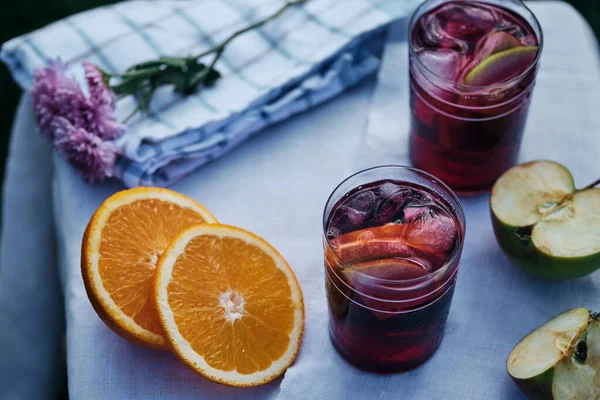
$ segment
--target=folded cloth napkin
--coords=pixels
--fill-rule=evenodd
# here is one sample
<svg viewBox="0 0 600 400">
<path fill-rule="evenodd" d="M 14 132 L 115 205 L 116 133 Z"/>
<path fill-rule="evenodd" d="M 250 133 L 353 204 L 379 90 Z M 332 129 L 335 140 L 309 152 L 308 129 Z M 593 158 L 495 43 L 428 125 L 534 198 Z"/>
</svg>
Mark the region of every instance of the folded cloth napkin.
<svg viewBox="0 0 600 400">
<path fill-rule="evenodd" d="M 166 90 L 158 90 L 148 115 L 132 120 L 123 136 L 116 141 L 121 154 L 114 174 L 128 186 L 148 185 L 167 186 L 198 167 L 222 155 L 257 131 L 328 100 L 377 70 L 380 60 L 382 38 L 387 24 L 413 10 L 418 0 L 311 0 L 301 6 L 293 7 L 263 28 L 246 33 L 230 43 L 215 68 L 224 75 L 214 86 L 185 98 Z M 86 59 L 109 72 L 123 71 L 134 64 L 166 55 L 198 54 L 214 46 L 233 33 L 271 14 L 286 3 L 281 0 L 207 0 L 183 2 L 163 1 L 131 1 L 88 11 L 60 21 L 27 35 L 9 41 L 2 47 L 1 58 L 9 67 L 14 77 L 23 88 L 30 88 L 35 70 L 46 65 L 50 59 L 58 57 L 72 65 Z M 131 97 L 118 101 L 117 116 L 122 119 L 133 111 L 135 103 Z M 74 75 L 81 77 L 81 72 L 75 68 Z"/>
</svg>

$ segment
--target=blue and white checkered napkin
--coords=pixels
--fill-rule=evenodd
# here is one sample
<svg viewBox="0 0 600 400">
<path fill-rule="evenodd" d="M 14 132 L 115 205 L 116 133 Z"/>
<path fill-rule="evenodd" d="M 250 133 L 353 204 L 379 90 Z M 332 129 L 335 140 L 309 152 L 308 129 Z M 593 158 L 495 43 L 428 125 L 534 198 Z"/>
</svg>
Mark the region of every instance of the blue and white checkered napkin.
<svg viewBox="0 0 600 400">
<path fill-rule="evenodd" d="M 151 185 L 167 186 L 198 167 L 224 154 L 254 133 L 274 123 L 311 108 L 335 96 L 376 70 L 380 62 L 383 31 L 392 20 L 407 15 L 419 0 L 311 0 L 303 6 L 294 7 L 262 28 L 237 37 L 228 47 L 216 66 L 223 76 L 215 85 L 184 98 L 166 88 L 155 95 L 149 115 L 131 120 L 124 135 L 116 141 L 122 155 L 118 162 L 116 174 L 127 186 Z M 27 35 L 11 40 L 3 46 L 1 56 L 22 88 L 29 88 L 35 70 L 46 65 L 49 59 L 58 57 L 72 65 L 75 78 L 83 76 L 77 64 L 86 59 L 109 72 L 124 71 L 133 64 L 166 55 L 183 55 L 196 54 L 212 47 L 234 32 L 271 14 L 286 3 L 280 0 L 199 0 L 195 1 L 130 1 L 96 9 L 70 17 Z M 131 97 L 118 101 L 117 115 L 121 120 L 135 108 L 135 102 Z"/>
</svg>

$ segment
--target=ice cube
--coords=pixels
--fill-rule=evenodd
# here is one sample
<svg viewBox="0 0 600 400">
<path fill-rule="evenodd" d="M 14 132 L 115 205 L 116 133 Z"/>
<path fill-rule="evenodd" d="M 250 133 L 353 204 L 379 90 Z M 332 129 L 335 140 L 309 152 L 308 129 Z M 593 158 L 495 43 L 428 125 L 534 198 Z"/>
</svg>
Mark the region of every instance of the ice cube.
<svg viewBox="0 0 600 400">
<path fill-rule="evenodd" d="M 505 32 L 513 36 L 521 41 L 523 45 L 536 45 L 538 44 L 535 36 L 530 34 L 525 27 L 520 25 L 513 19 L 506 16 L 502 16 L 496 28 L 500 31 Z"/>
<path fill-rule="evenodd" d="M 423 215 L 429 211 L 429 208 L 425 206 L 410 206 L 412 207 L 407 207 L 404 209 L 403 216 L 403 222 L 412 222 L 423 217 Z"/>
<path fill-rule="evenodd" d="M 428 193 L 410 188 L 406 186 L 402 186 L 390 183 L 386 183 L 380 187 L 380 195 L 388 194 L 380 203 L 373 217 L 375 224 L 380 225 L 391 223 L 397 223 L 406 222 L 406 209 L 408 208 L 409 217 L 408 222 L 423 213 L 417 210 L 413 210 L 413 208 L 423 207 L 436 204 L 434 200 Z"/>
<path fill-rule="evenodd" d="M 354 226 L 363 224 L 367 220 L 368 216 L 368 212 L 360 211 L 356 209 L 348 207 L 344 207 L 346 212 L 347 217 L 351 225 L 356 225 Z"/>
<path fill-rule="evenodd" d="M 370 215 L 369 213 L 345 206 L 340 206 L 335 210 L 328 226 L 328 231 L 337 233 L 336 237 L 344 233 L 356 230 L 357 229 L 366 222 Z"/>
<path fill-rule="evenodd" d="M 390 183 L 388 188 L 382 187 L 389 184 L 387 183 L 380 188 L 380 194 L 387 194 L 387 196 L 383 198 L 375 212 L 374 221 L 376 225 L 381 225 L 401 220 L 402 214 L 402 210 L 406 204 L 411 198 L 411 191 L 405 187 L 404 188 Z"/>
<path fill-rule="evenodd" d="M 466 62 L 466 58 L 456 51 L 451 49 L 440 48 L 435 50 L 429 49 L 422 50 L 417 53 L 417 56 L 423 65 L 430 71 L 441 78 L 453 81 L 457 81 L 461 74 Z"/>
<path fill-rule="evenodd" d="M 357 193 L 351 197 L 346 201 L 344 205 L 350 208 L 360 212 L 365 212 L 367 213 L 375 210 L 377 204 L 378 198 L 374 191 L 370 190 L 366 190 Z"/>
<path fill-rule="evenodd" d="M 391 196 L 395 194 L 399 191 L 405 188 L 405 186 L 400 185 L 396 183 L 389 181 L 387 181 L 380 185 L 377 189 L 379 197 L 384 198 L 390 197 Z"/>
<path fill-rule="evenodd" d="M 329 227 L 337 229 L 342 234 L 359 229 L 368 222 L 378 205 L 379 199 L 377 195 L 371 190 L 364 190 L 357 193 L 353 194 L 339 206 L 335 210 L 330 220 Z"/>
<path fill-rule="evenodd" d="M 427 252 L 444 252 L 451 249 L 458 234 L 457 227 L 454 220 L 446 213 L 430 209 L 426 212 L 416 219 L 406 224 L 406 239 L 409 244 Z"/>
<path fill-rule="evenodd" d="M 455 5 L 449 5 L 443 8 L 434 15 L 439 19 L 441 28 L 447 36 L 454 38 L 466 40 L 482 36 L 494 29 L 498 19 L 497 15 L 489 8 L 472 5 L 468 6 L 462 3 Z"/>
<path fill-rule="evenodd" d="M 424 15 L 417 26 L 415 28 L 413 36 L 413 42 L 417 50 L 425 48 L 440 48 L 453 49 L 463 54 L 467 54 L 469 50 L 469 44 L 464 40 L 451 36 L 443 29 L 442 24 L 444 21 L 440 19 L 438 13 Z"/>
</svg>

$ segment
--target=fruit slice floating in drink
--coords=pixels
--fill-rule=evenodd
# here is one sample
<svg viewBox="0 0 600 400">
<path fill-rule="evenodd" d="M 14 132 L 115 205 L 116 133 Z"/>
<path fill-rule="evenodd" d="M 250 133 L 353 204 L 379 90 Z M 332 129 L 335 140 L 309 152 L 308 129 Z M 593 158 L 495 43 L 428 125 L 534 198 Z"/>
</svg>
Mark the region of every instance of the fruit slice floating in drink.
<svg viewBox="0 0 600 400">
<path fill-rule="evenodd" d="M 519 388 L 531 399 L 552 399 L 556 400 L 597 399 L 600 392 L 600 321 L 597 314 L 590 313 L 587 309 L 579 308 L 564 312 L 530 333 L 521 340 L 510 353 L 507 360 L 507 371 Z"/>
<path fill-rule="evenodd" d="M 468 73 L 464 80 L 465 84 L 473 86 L 487 86 L 503 82 L 519 75 L 530 66 L 531 66 L 537 55 L 538 49 L 536 46 L 524 46 L 517 47 L 494 54 L 486 58 Z"/>
<path fill-rule="evenodd" d="M 331 243 L 333 250 L 346 262 L 355 263 L 385 257 L 410 257 L 415 253 L 409 244 L 402 238 L 407 227 L 403 224 L 393 224 L 372 228 L 368 228 L 348 233 L 332 240 Z"/>
<path fill-rule="evenodd" d="M 501 52 L 522 46 L 521 42 L 509 33 L 502 31 L 497 31 L 483 38 L 477 46 L 476 53 L 476 60 L 480 62 L 493 55 Z"/>
<path fill-rule="evenodd" d="M 533 276 L 545 279 L 556 280 L 577 278 L 592 273 L 600 267 L 600 189 L 592 186 L 576 191 L 573 178 L 568 169 L 562 165 L 551 161 L 535 161 L 514 167 L 505 173 L 497 182 L 492 191 L 490 203 L 494 232 L 502 250 L 520 267 Z"/>
</svg>

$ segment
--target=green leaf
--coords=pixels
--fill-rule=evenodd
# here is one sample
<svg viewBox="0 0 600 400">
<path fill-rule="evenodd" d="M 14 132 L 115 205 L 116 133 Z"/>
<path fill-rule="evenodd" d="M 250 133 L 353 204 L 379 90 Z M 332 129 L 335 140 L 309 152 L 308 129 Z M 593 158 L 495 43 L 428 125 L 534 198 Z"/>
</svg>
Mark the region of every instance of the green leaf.
<svg viewBox="0 0 600 400">
<path fill-rule="evenodd" d="M 146 80 L 151 80 L 153 76 L 160 72 L 159 68 L 152 68 L 152 69 L 136 71 L 132 71 L 119 75 L 119 79 L 117 83 L 109 86 L 117 95 L 122 95 L 133 94 L 137 91 L 139 86 Z"/>
<path fill-rule="evenodd" d="M 191 77 L 189 85 L 189 90 L 188 94 L 196 89 L 197 86 L 201 84 L 205 86 L 209 86 L 215 82 L 215 81 L 221 77 L 221 75 L 216 69 L 212 68 L 208 69 L 206 66 L 204 69 L 198 72 L 193 76 Z"/>
<path fill-rule="evenodd" d="M 139 78 L 133 78 L 125 79 L 121 80 L 118 84 L 111 86 L 111 90 L 118 95 L 126 95 L 135 93 L 140 85 L 146 78 L 144 76 Z"/>
<path fill-rule="evenodd" d="M 189 79 L 186 75 L 182 74 L 175 74 L 169 77 L 169 82 L 167 82 L 173 85 L 173 87 L 174 91 L 181 94 L 186 94 L 188 89 L 189 83 Z"/>
<path fill-rule="evenodd" d="M 205 78 L 204 83 L 205 87 L 206 86 L 212 85 L 215 81 L 221 77 L 221 75 L 216 69 L 212 68 L 211 69 Z"/>
</svg>

